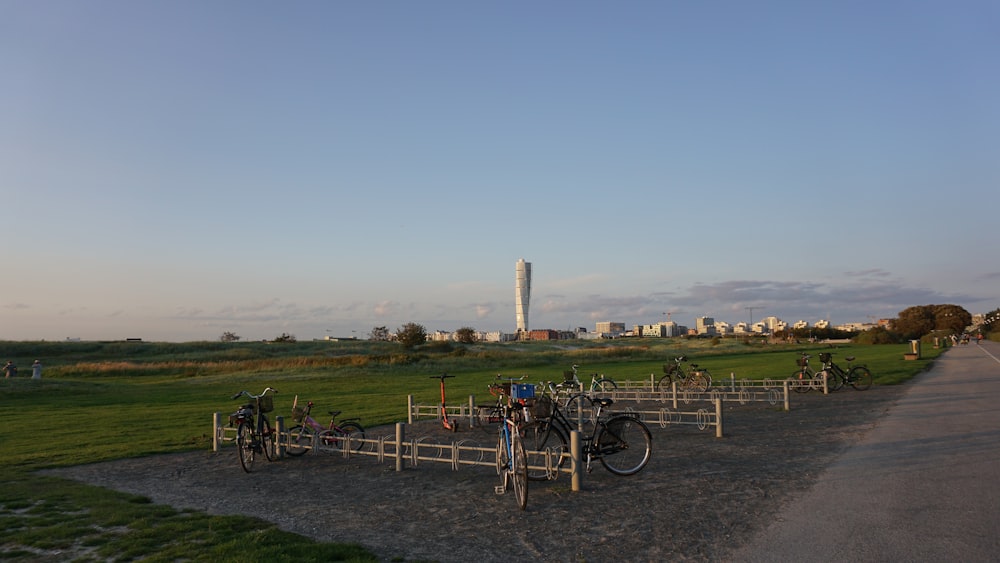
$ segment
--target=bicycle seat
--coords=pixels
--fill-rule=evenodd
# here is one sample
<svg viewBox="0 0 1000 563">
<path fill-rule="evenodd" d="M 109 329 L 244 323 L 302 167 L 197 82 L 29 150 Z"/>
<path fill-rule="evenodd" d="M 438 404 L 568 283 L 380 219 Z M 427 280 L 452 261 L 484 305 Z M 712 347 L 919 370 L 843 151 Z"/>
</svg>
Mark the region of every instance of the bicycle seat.
<svg viewBox="0 0 1000 563">
<path fill-rule="evenodd" d="M 603 408 L 608 407 L 614 403 L 614 401 L 610 398 L 596 398 L 598 399 L 594 399 L 594 402 L 598 404 Z"/>
<path fill-rule="evenodd" d="M 341 414 L 342 411 L 328 411 L 328 415 L 329 414 L 334 417 L 335 417 Z"/>
<path fill-rule="evenodd" d="M 853 356 L 846 356 L 845 359 L 846 361 L 850 362 L 854 360 L 856 358 Z"/>
</svg>

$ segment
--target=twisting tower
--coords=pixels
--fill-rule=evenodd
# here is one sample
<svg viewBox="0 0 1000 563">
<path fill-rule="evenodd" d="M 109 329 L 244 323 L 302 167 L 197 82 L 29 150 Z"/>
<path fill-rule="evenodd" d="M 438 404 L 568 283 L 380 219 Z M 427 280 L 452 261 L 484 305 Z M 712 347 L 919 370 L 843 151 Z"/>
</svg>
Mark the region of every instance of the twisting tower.
<svg viewBox="0 0 1000 563">
<path fill-rule="evenodd" d="M 527 332 L 528 328 L 528 313 L 530 297 L 531 281 L 531 263 L 527 262 L 522 257 L 516 264 L 515 294 L 516 322 L 516 328 L 519 333 Z"/>
</svg>

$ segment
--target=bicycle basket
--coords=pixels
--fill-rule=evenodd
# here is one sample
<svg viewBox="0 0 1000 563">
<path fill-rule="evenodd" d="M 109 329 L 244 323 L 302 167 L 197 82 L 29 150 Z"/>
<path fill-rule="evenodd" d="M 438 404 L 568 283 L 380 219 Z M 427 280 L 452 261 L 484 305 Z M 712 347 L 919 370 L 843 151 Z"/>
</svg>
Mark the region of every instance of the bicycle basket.
<svg viewBox="0 0 1000 563">
<path fill-rule="evenodd" d="M 801 367 L 806 367 L 808 364 L 808 359 L 806 358 L 798 358 L 797 361 L 797 365 Z"/>
<path fill-rule="evenodd" d="M 830 362 L 833 356 L 829 353 L 821 353 L 819 356 L 821 362 L 826 363 Z"/>
<path fill-rule="evenodd" d="M 535 386 L 532 384 L 512 384 L 511 389 L 511 398 L 516 399 L 530 399 L 535 397 Z"/>
<path fill-rule="evenodd" d="M 273 397 L 269 395 L 266 395 L 262 397 L 258 398 L 259 410 L 262 413 L 272 412 L 274 407 L 273 402 Z"/>
<path fill-rule="evenodd" d="M 292 417 L 295 422 L 302 422 L 305 414 L 305 410 L 301 407 L 295 406 L 292 410 Z"/>
<path fill-rule="evenodd" d="M 547 396 L 542 396 L 537 398 L 530 407 L 530 411 L 533 418 L 547 418 L 551 416 L 553 411 L 553 401 Z"/>
<path fill-rule="evenodd" d="M 564 382 L 574 382 L 576 381 L 576 377 L 575 372 L 571 371 L 565 371 L 564 370 L 563 375 Z"/>
</svg>

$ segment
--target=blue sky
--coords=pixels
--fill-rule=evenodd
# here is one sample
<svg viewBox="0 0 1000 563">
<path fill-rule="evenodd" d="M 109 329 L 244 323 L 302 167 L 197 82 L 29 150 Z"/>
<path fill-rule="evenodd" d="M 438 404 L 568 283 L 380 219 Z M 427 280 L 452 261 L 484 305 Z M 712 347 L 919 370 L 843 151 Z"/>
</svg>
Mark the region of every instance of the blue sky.
<svg viewBox="0 0 1000 563">
<path fill-rule="evenodd" d="M 975 314 L 999 307 L 1000 255 L 994 237 L 1000 185 L 1000 5 L 993 1 L 779 2 L 458 2 L 66 1 L 0 0 L 0 207 L 3 213 L 0 339 L 82 339 L 215 340 L 226 330 L 251 340 L 291 333 L 301 339 L 368 334 L 373 327 L 419 322 L 429 330 L 514 330 L 514 263 L 522 257 L 533 264 L 530 327 L 564 329 L 610 320 L 635 325 L 671 319 L 690 326 L 702 314 L 734 323 L 773 315 L 788 321 L 862 322 L 920 304 L 955 303 Z"/>
</svg>

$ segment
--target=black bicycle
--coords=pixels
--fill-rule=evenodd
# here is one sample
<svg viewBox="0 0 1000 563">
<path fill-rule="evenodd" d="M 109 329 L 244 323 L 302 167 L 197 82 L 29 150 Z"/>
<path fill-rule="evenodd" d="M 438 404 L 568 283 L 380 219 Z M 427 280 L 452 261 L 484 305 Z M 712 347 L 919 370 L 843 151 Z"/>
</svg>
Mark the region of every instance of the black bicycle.
<svg viewBox="0 0 1000 563">
<path fill-rule="evenodd" d="M 860 391 L 867 390 L 871 387 L 873 381 L 873 377 L 869 369 L 863 365 L 853 366 L 849 364 L 856 358 L 853 356 L 846 356 L 845 359 L 848 363 L 847 371 L 835 364 L 832 359 L 832 354 L 828 353 L 823 353 L 818 356 L 824 365 L 823 371 L 816 375 L 818 377 L 824 373 L 826 374 L 828 390 L 833 391 L 837 391 L 846 385 L 850 385 L 856 390 Z"/>
<path fill-rule="evenodd" d="M 590 435 L 581 435 L 582 453 L 585 457 L 587 472 L 591 471 L 591 462 L 596 459 L 612 474 L 623 476 L 636 474 L 646 466 L 651 457 L 652 445 L 652 436 L 647 426 L 635 416 L 627 413 L 617 413 L 603 418 L 601 413 L 615 402 L 609 398 L 595 398 L 595 424 Z M 525 446 L 529 453 L 528 479 L 537 481 L 550 479 L 565 462 L 570 431 L 578 426 L 570 422 L 557 403 L 546 396 L 537 397 L 531 408 L 533 421 L 524 426 L 523 432 Z"/>
<path fill-rule="evenodd" d="M 797 359 L 798 368 L 793 373 L 790 379 L 793 388 L 796 392 L 803 393 L 809 392 L 812 388 L 822 389 L 823 381 L 827 375 L 826 371 L 815 372 L 809 365 L 810 354 L 805 353 L 801 353 L 801 357 Z"/>
<path fill-rule="evenodd" d="M 230 425 L 237 425 L 237 436 L 236 440 L 239 458 L 243 470 L 248 473 L 252 471 L 257 453 L 263 453 L 268 461 L 273 461 L 276 456 L 274 447 L 275 433 L 265 413 L 273 411 L 273 399 L 272 395 L 278 392 L 268 386 L 260 395 L 253 395 L 245 390 L 233 395 L 232 399 L 237 399 L 243 396 L 250 398 L 253 402 L 242 405 L 237 412 L 230 416 Z"/>
</svg>

